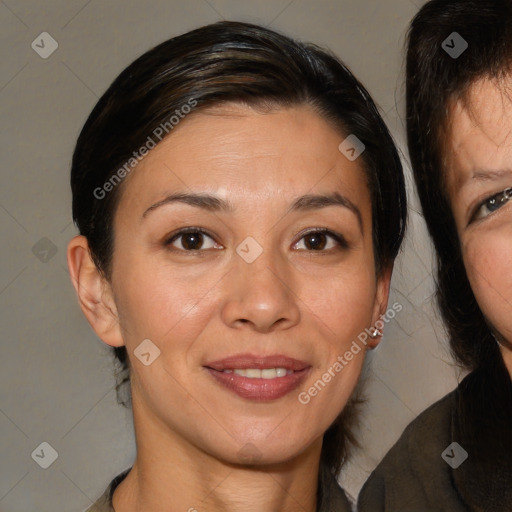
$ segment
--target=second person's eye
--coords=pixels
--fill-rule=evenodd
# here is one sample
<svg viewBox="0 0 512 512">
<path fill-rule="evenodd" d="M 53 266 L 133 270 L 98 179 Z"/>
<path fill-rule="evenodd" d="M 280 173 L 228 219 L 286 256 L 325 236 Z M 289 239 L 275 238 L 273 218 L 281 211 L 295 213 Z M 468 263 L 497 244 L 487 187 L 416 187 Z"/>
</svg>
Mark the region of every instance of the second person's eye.
<svg viewBox="0 0 512 512">
<path fill-rule="evenodd" d="M 472 217 L 470 222 L 477 220 L 482 219 L 486 217 L 506 204 L 512 197 L 512 186 L 484 200 L 476 209 Z"/>
</svg>

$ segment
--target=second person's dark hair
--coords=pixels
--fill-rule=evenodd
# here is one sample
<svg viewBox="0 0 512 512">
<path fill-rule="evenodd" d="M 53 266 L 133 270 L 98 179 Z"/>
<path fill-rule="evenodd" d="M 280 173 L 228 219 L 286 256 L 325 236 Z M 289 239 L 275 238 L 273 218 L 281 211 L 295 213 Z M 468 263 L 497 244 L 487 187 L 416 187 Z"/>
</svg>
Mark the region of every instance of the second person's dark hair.
<svg viewBox="0 0 512 512">
<path fill-rule="evenodd" d="M 407 138 L 411 163 L 424 216 L 437 253 L 437 293 L 440 309 L 448 329 L 453 353 L 458 361 L 467 368 L 474 369 L 484 364 L 488 356 L 497 350 L 497 345 L 481 312 L 467 279 L 458 236 L 446 189 L 444 158 L 445 134 L 449 122 L 448 113 L 451 102 L 464 98 L 472 84 L 481 77 L 501 78 L 510 72 L 512 60 L 512 2 L 508 0 L 432 0 L 427 2 L 413 20 L 409 32 L 406 65 L 407 82 L 406 86 Z M 440 45 L 452 32 L 457 32 L 469 45 L 467 50 L 454 60 Z"/>
<path fill-rule="evenodd" d="M 459 385 L 452 425 L 459 441 L 469 453 L 468 461 L 452 473 L 459 491 L 471 510 L 502 510 L 512 501 L 512 490 L 509 480 L 512 452 L 511 432 L 512 422 L 512 383 L 497 342 L 475 298 L 466 273 L 459 239 L 447 192 L 446 181 L 445 151 L 447 147 L 446 134 L 450 134 L 450 110 L 455 101 L 467 100 L 470 87 L 478 80 L 486 78 L 494 80 L 497 85 L 510 81 L 512 58 L 512 0 L 431 0 L 425 4 L 413 20 L 408 34 L 406 98 L 408 148 L 423 213 L 437 253 L 437 300 L 449 334 L 452 351 L 458 362 L 474 372 Z M 459 57 L 454 58 L 443 49 L 442 43 L 457 32 L 469 45 Z"/>
</svg>

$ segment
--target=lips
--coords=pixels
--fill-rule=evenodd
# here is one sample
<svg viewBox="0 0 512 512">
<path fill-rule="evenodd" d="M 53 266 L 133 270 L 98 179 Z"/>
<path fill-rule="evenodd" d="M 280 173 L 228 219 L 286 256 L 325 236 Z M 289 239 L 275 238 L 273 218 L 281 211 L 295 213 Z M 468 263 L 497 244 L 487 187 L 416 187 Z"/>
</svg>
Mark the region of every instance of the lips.
<svg viewBox="0 0 512 512">
<path fill-rule="evenodd" d="M 308 363 L 282 355 L 260 357 L 247 354 L 242 354 L 207 363 L 204 367 L 215 380 L 219 384 L 243 398 L 256 401 L 269 401 L 283 397 L 298 387 L 307 376 L 311 368 Z"/>
<path fill-rule="evenodd" d="M 248 354 L 241 354 L 205 364 L 204 366 L 211 369 L 219 371 L 239 369 L 256 369 L 283 368 L 292 372 L 304 370 L 310 366 L 308 363 L 282 355 L 277 355 L 261 357 L 255 356 Z"/>
</svg>

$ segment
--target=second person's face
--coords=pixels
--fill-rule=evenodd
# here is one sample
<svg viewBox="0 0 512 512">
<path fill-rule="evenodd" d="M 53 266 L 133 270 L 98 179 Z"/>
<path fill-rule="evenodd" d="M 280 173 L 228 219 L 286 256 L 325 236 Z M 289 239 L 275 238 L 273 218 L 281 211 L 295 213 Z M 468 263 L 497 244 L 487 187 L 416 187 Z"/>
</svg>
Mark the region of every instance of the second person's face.
<svg viewBox="0 0 512 512">
<path fill-rule="evenodd" d="M 512 343 L 512 78 L 509 77 L 508 82 L 498 85 L 495 81 L 483 80 L 476 82 L 471 88 L 466 102 L 459 101 L 452 106 L 446 148 L 447 183 L 460 240 L 467 275 L 480 308 L 495 330 L 496 336 L 503 341 Z M 503 355 L 512 373 L 512 361 L 511 352 L 503 348 Z"/>
</svg>

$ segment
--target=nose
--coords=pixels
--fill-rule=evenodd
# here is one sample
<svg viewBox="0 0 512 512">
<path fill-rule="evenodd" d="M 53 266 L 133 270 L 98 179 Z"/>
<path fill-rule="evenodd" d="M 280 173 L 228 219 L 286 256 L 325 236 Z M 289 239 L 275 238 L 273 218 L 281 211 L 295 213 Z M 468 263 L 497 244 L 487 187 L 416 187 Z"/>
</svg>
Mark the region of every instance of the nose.
<svg viewBox="0 0 512 512">
<path fill-rule="evenodd" d="M 249 328 L 260 333 L 264 333 L 291 328 L 299 322 L 300 318 L 299 299 L 294 288 L 291 270 L 286 268 L 286 262 L 281 262 L 268 251 L 264 251 L 253 263 L 247 263 L 235 255 L 234 267 L 229 274 L 225 298 L 222 307 L 222 318 L 225 324 L 232 328 Z"/>
</svg>

